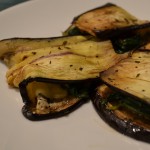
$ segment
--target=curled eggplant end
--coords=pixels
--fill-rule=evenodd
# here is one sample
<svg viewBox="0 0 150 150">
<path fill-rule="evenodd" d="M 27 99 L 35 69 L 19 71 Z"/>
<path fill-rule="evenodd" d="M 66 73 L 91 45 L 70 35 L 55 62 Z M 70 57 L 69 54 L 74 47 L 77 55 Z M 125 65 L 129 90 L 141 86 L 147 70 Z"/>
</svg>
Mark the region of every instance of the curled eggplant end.
<svg viewBox="0 0 150 150">
<path fill-rule="evenodd" d="M 129 101 L 130 98 L 125 95 L 123 95 L 118 92 L 115 92 L 105 85 L 101 85 L 96 89 L 96 93 L 94 96 L 93 100 L 93 104 L 97 112 L 102 119 L 108 124 L 116 130 L 123 134 L 138 140 L 146 142 L 150 142 L 150 120 L 149 109 L 147 113 L 146 110 L 143 105 L 143 108 L 141 106 L 137 106 L 138 105 L 137 103 L 132 101 L 132 105 L 131 105 L 131 101 Z M 143 112 L 141 110 L 137 110 L 140 112 L 135 112 L 134 107 L 136 106 L 136 107 L 140 107 L 142 108 L 140 109 L 145 109 Z M 122 99 L 120 100 L 116 97 L 118 97 L 121 95 Z M 128 108 L 133 105 L 136 105 L 131 108 Z M 130 106 L 128 105 L 130 102 Z"/>
<path fill-rule="evenodd" d="M 140 29 L 147 28 L 149 28 L 150 26 L 150 22 L 146 20 L 141 20 L 137 18 L 121 7 L 111 3 L 108 3 L 104 5 L 85 12 L 81 14 L 74 18 L 70 27 L 64 32 L 66 36 L 67 35 L 71 35 L 88 34 L 99 37 L 101 39 L 105 39 L 117 37 L 122 37 L 122 35 L 126 35 L 128 32 L 128 35 Z"/>
<path fill-rule="evenodd" d="M 27 119 L 32 120 L 43 120 L 47 119 L 60 117 L 70 113 L 89 100 L 88 91 L 91 86 L 91 81 L 87 82 L 83 81 L 61 81 L 43 78 L 28 78 L 19 84 L 19 87 L 22 98 L 25 105 L 23 106 L 22 111 L 23 114 Z"/>
</svg>

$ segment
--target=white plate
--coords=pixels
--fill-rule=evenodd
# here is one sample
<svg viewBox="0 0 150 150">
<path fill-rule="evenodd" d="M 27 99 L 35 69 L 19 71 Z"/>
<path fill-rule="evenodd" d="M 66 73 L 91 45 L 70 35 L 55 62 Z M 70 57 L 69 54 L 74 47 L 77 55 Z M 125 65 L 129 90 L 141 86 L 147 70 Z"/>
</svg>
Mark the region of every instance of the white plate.
<svg viewBox="0 0 150 150">
<path fill-rule="evenodd" d="M 137 150 L 149 150 L 150 145 L 148 144 L 131 139 L 115 131 L 102 121 L 95 111 L 91 102 L 84 105 L 79 109 L 67 116 L 61 118 L 38 122 L 33 122 L 26 119 L 22 116 L 21 110 L 23 103 L 19 91 L 9 88 L 5 79 L 5 75 L 7 68 L 4 64 L 0 63 L 0 98 L 1 96 L 0 104 L 0 150 L 71 150 L 113 150 L 120 149 L 124 150 L 128 149 Z M 69 26 L 74 16 L 76 16 L 85 11 L 99 6 L 104 4 L 108 1 L 106 0 L 39 0 L 34 0 L 16 6 L 1 12 L 0 13 L 0 39 L 15 37 L 48 37 L 61 35 L 61 32 Z M 112 0 L 111 2 L 118 4 L 136 16 L 142 19 L 150 19 L 150 0 L 144 0 L 140 1 L 136 0 L 132 1 Z"/>
</svg>

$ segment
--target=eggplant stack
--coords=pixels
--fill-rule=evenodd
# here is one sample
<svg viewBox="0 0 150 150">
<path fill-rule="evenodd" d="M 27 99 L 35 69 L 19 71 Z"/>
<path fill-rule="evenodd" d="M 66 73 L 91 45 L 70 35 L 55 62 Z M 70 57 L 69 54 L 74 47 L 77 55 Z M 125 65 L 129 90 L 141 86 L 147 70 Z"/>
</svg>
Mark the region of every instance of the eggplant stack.
<svg viewBox="0 0 150 150">
<path fill-rule="evenodd" d="M 133 16 L 123 9 L 113 4 L 110 3 L 100 7 L 86 12 L 74 18 L 73 22 L 61 37 L 45 38 L 17 38 L 5 39 L 0 41 L 0 57 L 9 68 L 6 74 L 7 81 L 10 86 L 19 88 L 24 104 L 22 111 L 25 117 L 31 120 L 40 120 L 58 117 L 68 114 L 90 99 L 91 93 L 95 93 L 92 98 L 94 106 L 103 119 L 107 121 L 111 125 L 116 128 L 119 126 L 119 131 L 141 140 L 143 136 L 139 135 L 145 135 L 144 141 L 150 141 L 149 131 L 150 127 L 149 122 L 149 113 L 150 95 L 148 90 L 149 84 L 149 57 L 148 45 L 145 46 L 150 40 L 149 36 L 150 32 L 150 22 L 146 21 L 140 20 Z"/>
<path fill-rule="evenodd" d="M 129 51 L 131 52 L 129 57 L 122 60 L 103 72 L 100 72 L 100 78 L 101 82 L 92 94 L 91 98 L 94 106 L 96 110 L 102 119 L 107 122 L 110 126 L 122 133 L 138 140 L 150 142 L 150 76 L 150 55 L 149 32 L 149 21 L 142 21 L 133 16 L 123 9 L 113 4 L 110 3 L 103 6 L 86 12 L 74 18 L 70 26 L 64 33 L 64 35 L 79 35 L 77 34 L 89 35 L 89 34 L 104 40 L 110 39 L 113 45 L 115 52 L 119 54 Z"/>
<path fill-rule="evenodd" d="M 101 74 L 101 80 L 104 82 L 98 86 L 96 90 L 96 93 L 93 98 L 93 103 L 98 113 L 109 125 L 113 127 L 117 130 L 124 134 L 132 137 L 138 140 L 147 141 L 145 142 L 150 142 L 150 50 L 138 50 L 133 53 L 131 57 L 128 58 L 121 61 L 117 64 Z"/>
</svg>

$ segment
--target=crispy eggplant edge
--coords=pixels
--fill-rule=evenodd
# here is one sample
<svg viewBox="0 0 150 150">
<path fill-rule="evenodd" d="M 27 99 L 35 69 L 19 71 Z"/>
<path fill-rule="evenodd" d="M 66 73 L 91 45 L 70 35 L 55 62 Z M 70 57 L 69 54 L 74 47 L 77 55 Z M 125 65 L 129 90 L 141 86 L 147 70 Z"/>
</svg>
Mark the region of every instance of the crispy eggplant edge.
<svg viewBox="0 0 150 150">
<path fill-rule="evenodd" d="M 72 23 L 71 21 L 72 24 L 81 16 L 87 13 L 95 10 L 104 8 L 113 6 L 117 6 L 115 4 L 111 3 L 108 3 L 104 4 L 100 6 L 89 10 L 84 12 L 77 16 L 73 18 Z"/>
<path fill-rule="evenodd" d="M 128 32 L 133 32 L 140 29 L 150 27 L 150 22 L 147 22 L 147 23 L 140 25 L 132 25 L 128 27 L 124 27 L 112 29 L 108 29 L 104 31 L 95 30 L 95 32 L 94 30 L 96 36 L 99 38 L 101 38 L 105 40 L 105 39 L 117 37 L 121 37 L 123 35 L 121 34 L 126 34 Z M 122 7 L 115 5 L 117 4 L 109 3 L 105 3 L 107 4 L 103 4 L 103 5 L 92 9 L 84 12 L 77 16 L 73 18 L 72 22 L 71 23 L 73 26 L 74 22 L 76 22 L 77 21 L 79 17 L 87 13 L 98 9 L 102 9 L 107 7 L 111 7 L 114 6 L 122 8 Z M 84 33 L 86 31 L 80 31 Z"/>
<path fill-rule="evenodd" d="M 127 120 L 121 119 L 114 114 L 112 110 L 108 110 L 106 107 L 108 106 L 106 104 L 102 103 L 102 99 L 103 100 L 99 93 L 98 93 L 96 89 L 95 90 L 91 95 L 92 103 L 95 110 L 100 117 L 104 122 L 115 130 L 122 134 L 127 136 L 138 141 L 146 142 L 149 143 L 150 141 L 150 130 L 144 129 L 144 128 L 134 124 L 133 123 L 131 120 Z"/>
</svg>

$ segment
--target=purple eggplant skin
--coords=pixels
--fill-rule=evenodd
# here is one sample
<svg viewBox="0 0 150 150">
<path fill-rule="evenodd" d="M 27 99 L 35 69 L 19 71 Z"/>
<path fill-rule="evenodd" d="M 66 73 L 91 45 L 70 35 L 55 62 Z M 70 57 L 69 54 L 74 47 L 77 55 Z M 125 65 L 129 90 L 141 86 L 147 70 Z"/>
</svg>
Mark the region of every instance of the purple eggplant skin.
<svg viewBox="0 0 150 150">
<path fill-rule="evenodd" d="M 116 115 L 114 114 L 112 110 L 108 109 L 107 108 L 107 103 L 104 103 L 104 100 L 99 93 L 95 90 L 96 91 L 91 95 L 93 106 L 100 117 L 101 118 L 111 127 L 122 134 L 123 134 L 132 138 L 136 140 L 149 143 L 150 141 L 150 130 L 146 129 L 143 128 L 137 125 L 133 124 L 134 123 L 130 120 L 127 120 L 121 119 Z"/>
<path fill-rule="evenodd" d="M 89 102 L 88 101 L 87 99 L 83 99 L 81 100 L 72 106 L 67 109 L 54 113 L 43 115 L 35 114 L 30 111 L 29 106 L 25 105 L 22 107 L 22 113 L 28 120 L 35 121 L 40 121 L 50 119 L 58 118 L 68 115 L 79 108 L 79 107 L 85 103 Z"/>
<path fill-rule="evenodd" d="M 97 79 L 90 79 L 74 81 L 73 80 L 69 81 L 61 80 L 50 79 L 38 77 L 36 78 L 29 78 L 21 82 L 19 85 L 20 92 L 24 105 L 22 108 L 22 113 L 26 119 L 33 121 L 38 121 L 50 119 L 62 117 L 67 115 L 76 110 L 84 104 L 90 101 L 90 98 L 88 97 L 81 97 L 80 100 L 68 108 L 60 111 L 59 112 L 55 112 L 46 114 L 37 114 L 33 113 L 30 109 L 31 105 L 31 101 L 29 99 L 28 95 L 27 90 L 26 88 L 29 83 L 34 81 L 38 82 L 42 82 L 59 83 L 75 83 L 76 84 L 80 83 L 81 85 L 85 83 L 90 82 L 92 83 L 89 90 L 96 86 L 96 84 L 100 81 Z"/>
<path fill-rule="evenodd" d="M 107 38 L 113 39 L 115 38 L 126 37 L 138 34 L 137 32 L 140 30 L 145 29 L 149 29 L 150 27 L 150 23 L 149 22 L 142 25 L 134 25 L 129 27 L 125 27 L 112 29 L 104 30 L 106 31 L 95 30 L 95 33 L 98 38 L 109 39 Z"/>
<path fill-rule="evenodd" d="M 24 105 L 22 108 L 22 113 L 26 119 L 27 118 L 28 120 L 35 121 L 39 121 L 51 119 L 58 118 L 68 115 L 79 108 L 80 106 L 88 102 L 90 100 L 88 99 L 83 99 L 81 100 L 72 106 L 64 110 L 54 113 L 43 115 L 35 114 L 31 112 L 28 105 Z"/>
</svg>

